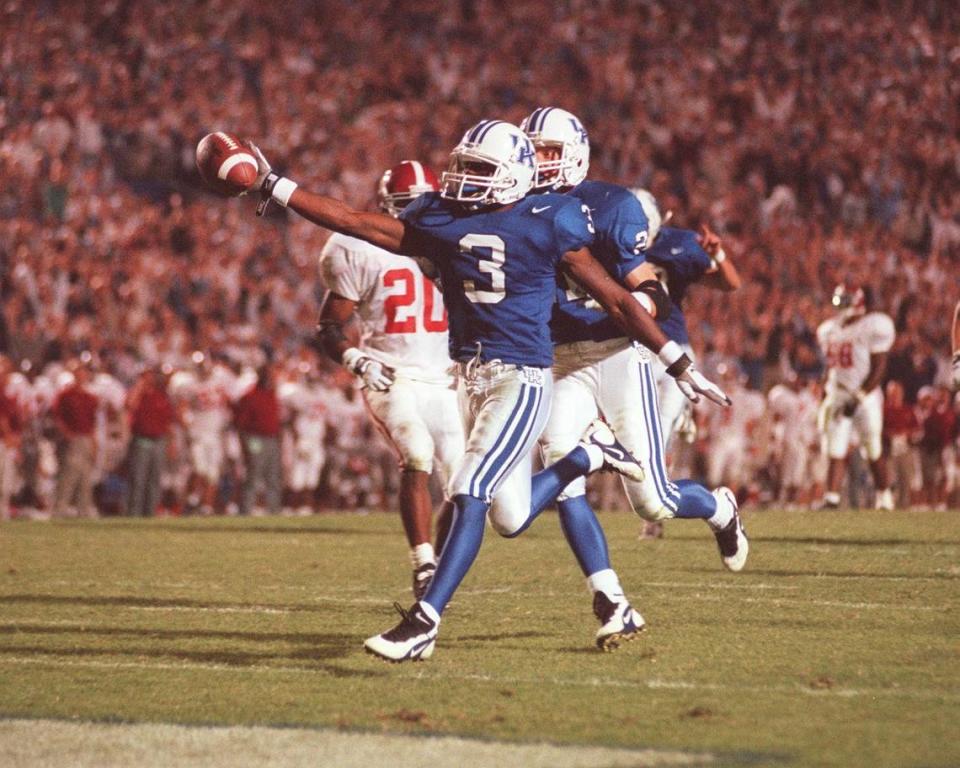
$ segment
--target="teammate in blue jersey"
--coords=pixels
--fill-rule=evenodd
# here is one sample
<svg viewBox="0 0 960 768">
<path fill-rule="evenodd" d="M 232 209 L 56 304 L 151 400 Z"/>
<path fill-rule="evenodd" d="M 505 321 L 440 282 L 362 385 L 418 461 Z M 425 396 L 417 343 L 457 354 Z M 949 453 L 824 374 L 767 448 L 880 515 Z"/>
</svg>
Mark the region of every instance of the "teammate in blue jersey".
<svg viewBox="0 0 960 768">
<path fill-rule="evenodd" d="M 354 211 L 339 201 L 309 192 L 273 172 L 260 151 L 251 145 L 259 160 L 260 214 L 271 199 L 321 226 L 363 239 L 388 250 L 430 260 L 439 271 L 450 324 L 450 354 L 457 363 L 460 392 L 468 436 L 465 456 L 447 488 L 454 507 L 453 522 L 429 590 L 393 629 L 367 639 L 366 650 L 394 662 L 428 658 L 433 651 L 442 612 L 479 551 L 490 500 L 503 481 L 518 469 L 523 473 L 527 515 L 535 515 L 571 481 L 605 465 L 639 481 L 645 472 L 602 421 L 591 425 L 570 453 L 530 479 L 530 451 L 544 427 L 552 398 L 552 346 L 548 323 L 555 296 L 557 270 L 564 269 L 635 336 L 645 340 L 662 334 L 648 313 L 593 259 L 587 246 L 595 236 L 587 207 L 571 197 L 551 194 L 524 199 L 531 187 L 535 165 L 533 145 L 517 127 L 501 121 L 483 121 L 468 131 L 453 151 L 438 194 L 425 194 L 405 210 L 399 219 L 380 213 Z M 702 381 L 685 372 L 689 361 L 681 361 L 674 371 L 689 387 L 702 387 Z"/>
<path fill-rule="evenodd" d="M 599 411 L 614 428 L 623 443 L 648 470 L 643 479 L 624 479 L 625 490 L 634 510 L 643 518 L 657 520 L 675 517 L 706 519 L 714 533 L 724 565 L 733 572 L 743 569 L 749 548 L 732 492 L 723 487 L 712 493 L 694 481 L 672 481 L 668 478 L 655 383 L 648 351 L 638 348 L 574 282 L 562 287 L 552 323 L 554 339 L 555 414 L 546 427 L 542 439 L 544 460 L 548 462 L 575 446 L 578 433 Z M 656 234 L 636 197 L 623 187 L 585 180 L 589 156 L 589 140 L 578 118 L 562 109 L 548 107 L 535 110 L 521 125 L 538 150 L 537 189 L 562 192 L 583 202 L 591 211 L 597 231 L 593 252 L 611 276 L 640 291 L 634 294 L 645 307 L 664 318 L 669 312 L 669 301 L 663 292 L 650 288 L 656 277 L 644 254 Z M 615 585 L 602 532 L 586 500 L 584 479 L 580 478 L 564 490 L 559 506 L 562 526 L 575 551 L 589 550 L 576 539 L 594 540 L 592 559 L 577 558 L 592 588 L 597 592 L 597 574 L 608 574 L 610 586 Z M 675 341 L 668 341 L 660 347 L 652 346 L 668 371 L 677 359 L 688 359 Z M 721 405 L 729 404 L 724 394 L 704 379 L 699 391 Z M 678 381 L 684 394 L 696 401 L 697 394 Z"/>
<path fill-rule="evenodd" d="M 737 290 L 742 282 L 732 259 L 728 258 L 717 235 L 704 225 L 700 234 L 691 230 L 659 226 L 646 252 L 647 259 L 654 267 L 670 298 L 671 308 L 669 315 L 658 323 L 670 339 L 677 342 L 691 359 L 695 359 L 683 308 L 683 304 L 690 286 L 695 283 L 726 292 Z M 658 388 L 663 439 L 669 453 L 674 446 L 674 437 L 681 433 L 689 442 L 694 439 L 696 427 L 691 403 L 682 396 L 658 360 L 654 360 L 653 365 Z M 659 224 L 661 216 L 656 200 L 648 190 L 638 188 L 632 190 L 650 219 Z M 660 538 L 662 534 L 662 522 L 646 521 L 640 537 L 644 539 Z"/>
</svg>

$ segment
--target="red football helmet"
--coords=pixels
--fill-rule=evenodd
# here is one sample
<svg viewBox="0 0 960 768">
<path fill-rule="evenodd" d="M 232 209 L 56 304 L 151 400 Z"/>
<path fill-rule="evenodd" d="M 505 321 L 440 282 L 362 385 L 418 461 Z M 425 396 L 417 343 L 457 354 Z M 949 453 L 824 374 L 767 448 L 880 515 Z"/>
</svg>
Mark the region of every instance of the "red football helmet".
<svg viewBox="0 0 960 768">
<path fill-rule="evenodd" d="M 835 288 L 831 302 L 833 306 L 839 310 L 841 315 L 845 317 L 854 317 L 864 314 L 867 309 L 867 301 L 864 288 L 848 281 L 840 284 Z"/>
<path fill-rule="evenodd" d="M 417 161 L 403 161 L 384 172 L 378 184 L 378 202 L 382 211 L 396 217 L 412 201 L 424 193 L 431 191 L 439 191 L 439 180 L 435 173 L 429 168 Z"/>
</svg>

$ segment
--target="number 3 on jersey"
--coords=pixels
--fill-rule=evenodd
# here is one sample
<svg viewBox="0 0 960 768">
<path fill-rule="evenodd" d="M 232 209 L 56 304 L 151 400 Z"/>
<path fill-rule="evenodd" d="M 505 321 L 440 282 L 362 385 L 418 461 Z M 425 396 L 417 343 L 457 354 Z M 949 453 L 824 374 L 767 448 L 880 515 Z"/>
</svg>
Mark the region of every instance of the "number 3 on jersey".
<svg viewBox="0 0 960 768">
<path fill-rule="evenodd" d="M 493 304 L 502 301 L 505 296 L 505 275 L 503 270 L 505 261 L 505 245 L 503 239 L 495 235 L 467 234 L 458 242 L 462 253 L 478 258 L 477 266 L 480 271 L 490 275 L 490 290 L 478 289 L 475 281 L 468 279 L 463 281 L 463 288 L 466 298 L 473 303 Z"/>
<path fill-rule="evenodd" d="M 417 277 L 412 270 L 403 268 L 389 269 L 383 276 L 383 284 L 386 289 L 400 288 L 385 298 L 383 306 L 386 321 L 384 329 L 386 333 L 410 334 L 417 332 L 418 297 L 417 292 Z M 420 275 L 423 293 L 422 312 L 423 330 L 428 333 L 445 332 L 448 327 L 446 310 L 442 308 L 442 300 L 436 286 L 425 276 Z M 442 309 L 439 318 L 435 317 L 438 308 Z"/>
</svg>

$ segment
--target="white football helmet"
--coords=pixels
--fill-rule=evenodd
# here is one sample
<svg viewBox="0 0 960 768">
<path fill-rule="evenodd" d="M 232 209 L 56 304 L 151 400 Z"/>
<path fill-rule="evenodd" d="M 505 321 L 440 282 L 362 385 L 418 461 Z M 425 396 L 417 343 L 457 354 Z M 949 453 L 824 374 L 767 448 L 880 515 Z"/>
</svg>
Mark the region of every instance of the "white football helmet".
<svg viewBox="0 0 960 768">
<path fill-rule="evenodd" d="M 649 190 L 641 188 L 632 188 L 631 191 L 639 202 L 647 217 L 649 226 L 649 239 L 648 241 L 651 245 L 655 240 L 663 223 L 663 218 L 661 214 L 655 198 Z"/>
<path fill-rule="evenodd" d="M 522 199 L 531 189 L 535 172 L 535 151 L 531 142 L 517 126 L 498 120 L 483 120 L 467 131 L 450 155 L 448 167 L 441 177 L 441 197 L 465 203 L 472 208 L 495 204 L 508 204 Z"/>
<path fill-rule="evenodd" d="M 534 183 L 535 188 L 561 189 L 575 186 L 585 179 L 589 168 L 590 145 L 587 132 L 578 118 L 568 111 L 554 107 L 542 107 L 535 110 L 522 121 L 521 127 L 537 148 L 552 148 L 560 151 L 558 160 L 537 160 L 537 172 Z"/>
</svg>

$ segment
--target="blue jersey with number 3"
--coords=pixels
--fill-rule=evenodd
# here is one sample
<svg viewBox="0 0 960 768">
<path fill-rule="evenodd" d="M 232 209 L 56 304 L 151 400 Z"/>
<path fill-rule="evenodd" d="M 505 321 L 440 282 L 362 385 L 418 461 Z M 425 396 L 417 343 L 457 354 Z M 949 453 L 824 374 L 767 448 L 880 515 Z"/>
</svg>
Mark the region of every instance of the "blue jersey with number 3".
<svg viewBox="0 0 960 768">
<path fill-rule="evenodd" d="M 681 305 L 691 284 L 696 282 L 710 269 L 712 261 L 701 245 L 695 232 L 671 227 L 662 227 L 654 243 L 650 247 L 647 253 L 647 258 L 657 269 L 669 295 L 672 305 L 670 314 L 665 321 L 658 321 L 663 331 L 670 339 L 682 344 L 690 343 L 686 320 Z"/>
<path fill-rule="evenodd" d="M 644 254 L 649 235 L 649 222 L 637 198 L 626 188 L 601 181 L 584 181 L 566 194 L 579 200 L 589 208 L 596 231 L 595 241 L 590 248 L 592 253 L 611 276 L 620 282 L 646 260 Z M 602 341 L 627 335 L 581 288 L 562 276 L 557 305 L 551 325 L 555 343 L 559 344 L 584 341 Z"/>
<path fill-rule="evenodd" d="M 578 199 L 563 195 L 550 194 L 529 196 L 509 208 L 474 211 L 465 210 L 460 204 L 441 198 L 438 193 L 429 193 L 414 200 L 400 215 L 407 226 L 403 251 L 411 256 L 427 258 L 437 267 L 449 320 L 450 356 L 461 362 L 476 356 L 478 342 L 482 362 L 498 359 L 506 363 L 549 368 L 553 360 L 549 322 L 556 297 L 557 272 L 562 254 L 591 244 L 594 237 L 588 211 Z"/>
</svg>

